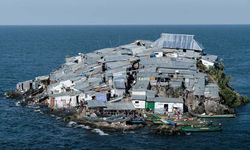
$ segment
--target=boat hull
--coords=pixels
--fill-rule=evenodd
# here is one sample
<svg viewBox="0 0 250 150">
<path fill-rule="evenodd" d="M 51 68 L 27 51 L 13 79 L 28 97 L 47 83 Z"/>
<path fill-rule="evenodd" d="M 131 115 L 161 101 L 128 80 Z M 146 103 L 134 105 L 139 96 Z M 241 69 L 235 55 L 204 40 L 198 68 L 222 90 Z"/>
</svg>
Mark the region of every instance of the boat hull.
<svg viewBox="0 0 250 150">
<path fill-rule="evenodd" d="M 222 131 L 222 127 L 221 126 L 209 127 L 194 127 L 189 126 L 181 128 L 181 131 L 186 132 L 215 132 Z"/>
</svg>

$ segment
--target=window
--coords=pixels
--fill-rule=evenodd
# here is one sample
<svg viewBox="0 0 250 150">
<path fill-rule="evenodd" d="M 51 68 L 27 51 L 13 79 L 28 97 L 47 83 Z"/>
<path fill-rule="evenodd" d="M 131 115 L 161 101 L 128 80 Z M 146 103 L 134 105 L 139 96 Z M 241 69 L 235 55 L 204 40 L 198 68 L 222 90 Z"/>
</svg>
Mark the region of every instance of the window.
<svg viewBox="0 0 250 150">
<path fill-rule="evenodd" d="M 164 104 L 164 108 L 167 112 L 168 110 L 168 104 Z"/>
<path fill-rule="evenodd" d="M 139 104 L 139 101 L 135 101 L 136 104 Z"/>
<path fill-rule="evenodd" d="M 186 52 L 186 49 L 183 49 L 183 52 Z"/>
</svg>

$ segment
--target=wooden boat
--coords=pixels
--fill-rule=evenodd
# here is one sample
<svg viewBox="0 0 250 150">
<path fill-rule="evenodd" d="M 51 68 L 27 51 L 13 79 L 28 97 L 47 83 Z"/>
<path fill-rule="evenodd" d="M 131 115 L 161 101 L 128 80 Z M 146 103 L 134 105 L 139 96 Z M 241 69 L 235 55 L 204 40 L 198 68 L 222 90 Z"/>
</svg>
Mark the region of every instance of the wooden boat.
<svg viewBox="0 0 250 150">
<path fill-rule="evenodd" d="M 237 116 L 234 114 L 225 114 L 223 115 L 197 115 L 197 117 L 202 118 L 234 118 Z"/>
<path fill-rule="evenodd" d="M 222 127 L 220 126 L 203 126 L 199 127 L 189 126 L 184 126 L 186 127 L 182 127 L 181 130 L 181 131 L 186 132 L 214 132 L 221 131 L 222 129 Z"/>
<path fill-rule="evenodd" d="M 146 125 L 146 123 L 144 119 L 142 118 L 134 118 L 130 120 L 126 122 L 126 123 L 130 125 L 135 125 L 133 124 L 138 125 L 139 124 Z"/>
<path fill-rule="evenodd" d="M 161 121 L 165 124 L 173 126 L 176 126 L 178 124 L 176 122 L 169 120 L 161 119 Z"/>
<path fill-rule="evenodd" d="M 161 118 L 158 116 L 154 114 L 150 114 L 146 119 L 146 121 L 154 122 L 155 121 L 160 121 Z"/>
<path fill-rule="evenodd" d="M 160 120 L 154 120 L 152 121 L 154 125 L 163 125 L 164 123 Z"/>
<path fill-rule="evenodd" d="M 113 116 L 105 118 L 94 117 L 90 117 L 86 116 L 82 118 L 84 119 L 91 122 L 105 122 L 109 123 L 116 122 L 125 122 L 130 120 L 130 117 L 127 117 L 123 115 L 116 115 L 118 116 Z"/>
</svg>

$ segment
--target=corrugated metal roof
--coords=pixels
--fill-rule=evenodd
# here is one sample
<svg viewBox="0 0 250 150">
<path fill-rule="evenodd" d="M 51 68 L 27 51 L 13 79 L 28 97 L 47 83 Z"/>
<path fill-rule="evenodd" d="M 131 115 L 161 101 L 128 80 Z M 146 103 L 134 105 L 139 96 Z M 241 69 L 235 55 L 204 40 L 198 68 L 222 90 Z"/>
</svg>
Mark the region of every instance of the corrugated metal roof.
<svg viewBox="0 0 250 150">
<path fill-rule="evenodd" d="M 106 104 L 107 106 L 108 107 L 103 109 L 106 110 L 135 110 L 135 109 L 134 105 L 130 102 L 121 102 L 111 103 L 107 102 Z"/>
<path fill-rule="evenodd" d="M 154 98 L 156 94 L 156 91 L 151 90 L 147 90 L 146 93 L 147 99 Z"/>
<path fill-rule="evenodd" d="M 114 77 L 113 81 L 114 83 L 114 87 L 117 89 L 125 89 L 126 88 L 125 83 L 127 82 L 127 78 L 125 76 L 125 78 L 122 76 L 116 76 L 118 77 Z"/>
<path fill-rule="evenodd" d="M 129 49 L 130 50 L 142 47 L 140 46 L 139 46 L 133 43 L 129 43 L 131 44 L 128 44 L 120 46 L 120 48 L 125 49 Z"/>
<path fill-rule="evenodd" d="M 208 84 L 207 86 L 206 84 L 204 95 L 205 93 L 205 97 L 216 98 L 220 97 L 219 96 L 219 89 L 218 85 L 214 84 Z"/>
<path fill-rule="evenodd" d="M 147 90 L 149 86 L 149 80 L 138 80 L 134 86 L 133 85 L 133 90 Z"/>
<path fill-rule="evenodd" d="M 146 95 L 132 95 L 131 99 L 134 100 L 144 100 L 145 102 L 146 98 Z"/>
<path fill-rule="evenodd" d="M 122 67 L 127 68 L 131 67 L 131 66 L 130 62 L 126 61 L 119 61 L 115 62 L 112 62 L 106 63 L 107 69 L 111 70 L 110 69 L 112 70 L 113 69 Z"/>
<path fill-rule="evenodd" d="M 114 68 L 110 70 L 105 71 L 106 76 L 111 76 L 117 74 L 126 74 L 127 67 L 126 69 L 126 67 L 122 68 L 124 67 L 117 67 L 119 68 Z"/>
<path fill-rule="evenodd" d="M 178 51 L 178 57 L 194 58 L 198 58 L 201 57 L 201 54 L 191 50 L 187 50 L 186 52 L 180 51 Z"/>
<path fill-rule="evenodd" d="M 203 58 L 202 59 L 212 62 L 215 62 L 218 58 L 218 56 L 214 55 L 206 55 L 201 57 Z"/>
<path fill-rule="evenodd" d="M 87 100 L 87 104 L 88 108 L 106 108 L 107 106 L 104 102 L 100 101 L 93 100 L 89 100 L 88 102 Z"/>
<path fill-rule="evenodd" d="M 159 102 L 172 103 L 183 103 L 183 98 L 182 97 L 178 98 L 174 98 L 164 97 L 156 97 L 154 98 L 146 100 L 149 101 Z"/>
<path fill-rule="evenodd" d="M 180 34 L 175 34 L 163 33 L 160 38 L 153 43 L 153 46 L 163 48 L 183 49 L 187 49 L 194 50 L 202 51 L 203 49 L 203 47 L 194 39 L 194 35 Z"/>
<path fill-rule="evenodd" d="M 107 55 L 105 56 L 104 57 L 105 62 L 112 62 L 123 61 L 127 61 L 131 58 L 133 57 L 126 55 Z"/>
<path fill-rule="evenodd" d="M 159 68 L 165 68 L 182 69 L 196 69 L 196 64 L 193 60 L 181 59 L 171 59 L 163 57 L 159 57 L 161 58 L 143 58 L 140 60 L 140 64 L 142 64 L 144 66 L 153 66 Z"/>
<path fill-rule="evenodd" d="M 194 85 L 194 95 L 201 96 L 203 96 L 205 91 L 205 77 L 198 77 L 200 78 L 196 79 L 196 81 Z"/>
<path fill-rule="evenodd" d="M 82 92 L 78 91 L 68 91 L 70 92 L 66 92 L 55 94 L 49 94 L 50 97 L 54 97 L 67 96 L 76 96 L 80 94 L 84 94 Z"/>
<path fill-rule="evenodd" d="M 113 48 L 103 48 L 105 49 L 100 49 L 95 51 L 95 53 L 96 53 L 99 54 L 97 53 L 105 54 L 109 54 L 115 51 L 117 49 Z"/>
<path fill-rule="evenodd" d="M 182 85 L 182 81 L 169 81 L 170 87 L 176 88 L 180 88 Z"/>
<path fill-rule="evenodd" d="M 91 87 L 88 82 L 80 82 L 76 84 L 75 85 L 73 88 L 80 91 L 85 91 L 91 89 Z"/>
</svg>

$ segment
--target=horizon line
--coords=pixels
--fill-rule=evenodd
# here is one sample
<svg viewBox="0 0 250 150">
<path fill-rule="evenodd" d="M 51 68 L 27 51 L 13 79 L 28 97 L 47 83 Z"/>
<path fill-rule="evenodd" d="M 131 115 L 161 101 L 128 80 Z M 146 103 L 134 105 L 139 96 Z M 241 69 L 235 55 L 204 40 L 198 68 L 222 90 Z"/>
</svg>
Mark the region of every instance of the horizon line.
<svg viewBox="0 0 250 150">
<path fill-rule="evenodd" d="M 218 26 L 223 25 L 227 26 L 240 25 L 250 25 L 250 23 L 245 23 L 247 24 L 5 24 L 7 25 L 3 24 L 0 24 L 0 26 L 209 26 L 207 25 L 214 26 Z"/>
</svg>

